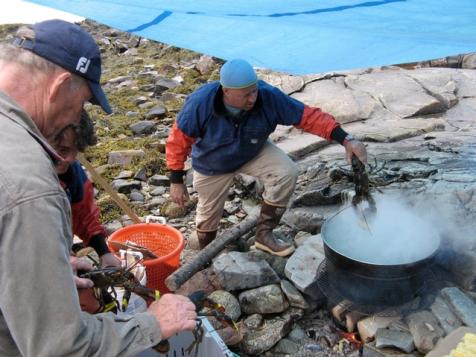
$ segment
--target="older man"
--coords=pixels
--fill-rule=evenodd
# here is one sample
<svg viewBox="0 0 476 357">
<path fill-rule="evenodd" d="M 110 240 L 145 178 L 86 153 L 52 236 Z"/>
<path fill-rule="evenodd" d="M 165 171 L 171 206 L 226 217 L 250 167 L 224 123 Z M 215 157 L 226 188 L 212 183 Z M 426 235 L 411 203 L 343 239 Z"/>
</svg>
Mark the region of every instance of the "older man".
<svg viewBox="0 0 476 357">
<path fill-rule="evenodd" d="M 330 140 L 335 140 L 344 146 L 348 162 L 354 154 L 363 162 L 367 160 L 365 146 L 343 130 L 331 115 L 323 112 L 318 108 L 312 108 L 283 93 L 278 89 L 258 79 L 254 70 L 249 63 L 241 59 L 227 61 L 221 68 L 219 81 L 204 85 L 189 96 L 177 119 L 167 142 L 166 153 L 168 167 L 171 171 L 171 198 L 182 206 L 189 196 L 183 183 L 184 163 L 191 151 L 194 174 L 194 186 L 198 193 L 197 217 L 196 222 L 199 245 L 202 249 L 215 238 L 229 188 L 236 173 L 242 173 L 256 177 L 264 183 L 263 202 L 256 230 L 256 247 L 279 256 L 286 256 L 293 252 L 293 245 L 275 237 L 272 231 L 278 225 L 294 190 L 298 174 L 297 167 L 284 152 L 268 141 L 268 137 L 275 129 L 278 124 L 291 125 Z"/>
<path fill-rule="evenodd" d="M 99 49 L 91 36 L 78 26 L 59 20 L 40 22 L 31 28 L 20 29 L 12 44 L 0 46 L 0 306 L 0 356 L 102 356 L 133 355 L 184 329 L 193 329 L 195 325 L 195 307 L 187 298 L 169 294 L 150 306 L 149 311 L 126 319 L 110 314 L 89 315 L 80 311 L 73 272 L 69 260 L 72 237 L 68 199 L 57 178 L 54 163 L 60 159 L 45 139 L 52 138 L 66 126 L 79 121 L 84 102 L 91 101 L 110 113 L 111 109 L 100 86 L 101 63 Z M 81 281 L 79 285 L 87 286 L 91 281 Z"/>
</svg>

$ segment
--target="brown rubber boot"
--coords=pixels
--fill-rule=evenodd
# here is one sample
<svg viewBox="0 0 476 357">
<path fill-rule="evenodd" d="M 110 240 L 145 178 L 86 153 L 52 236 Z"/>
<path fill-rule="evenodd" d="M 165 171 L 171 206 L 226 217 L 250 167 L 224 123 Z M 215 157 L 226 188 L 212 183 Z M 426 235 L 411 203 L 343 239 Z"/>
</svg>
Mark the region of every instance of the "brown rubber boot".
<svg viewBox="0 0 476 357">
<path fill-rule="evenodd" d="M 294 251 L 294 245 L 291 243 L 287 243 L 273 235 L 273 229 L 278 225 L 280 220 L 286 209 L 285 207 L 277 207 L 263 203 L 257 225 L 256 234 L 255 247 L 257 248 L 275 255 L 284 257 L 290 254 Z"/>
<path fill-rule="evenodd" d="M 215 239 L 217 232 L 218 231 L 204 232 L 196 231 L 200 250 L 204 248 Z"/>
</svg>

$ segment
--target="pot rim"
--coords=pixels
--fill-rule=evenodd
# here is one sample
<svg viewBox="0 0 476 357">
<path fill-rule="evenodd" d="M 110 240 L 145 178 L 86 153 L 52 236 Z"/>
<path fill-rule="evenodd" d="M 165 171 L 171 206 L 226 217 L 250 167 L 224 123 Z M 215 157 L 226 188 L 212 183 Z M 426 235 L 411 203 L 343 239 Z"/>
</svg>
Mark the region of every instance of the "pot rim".
<svg viewBox="0 0 476 357">
<path fill-rule="evenodd" d="M 416 265 L 432 258 L 436 255 L 441 246 L 441 238 L 438 234 L 438 243 L 433 251 L 426 256 L 420 259 L 409 262 L 394 263 L 384 264 L 379 264 L 374 262 L 370 262 L 363 260 L 354 258 L 348 255 L 341 252 L 333 247 L 330 243 L 326 236 L 326 231 L 330 221 L 343 211 L 353 207 L 350 205 L 341 209 L 330 217 L 325 220 L 322 226 L 321 231 L 321 236 L 324 244 L 331 250 L 335 253 L 345 258 L 357 263 L 360 263 L 375 267 L 383 267 L 381 266 L 390 267 L 399 267 L 409 265 Z"/>
</svg>

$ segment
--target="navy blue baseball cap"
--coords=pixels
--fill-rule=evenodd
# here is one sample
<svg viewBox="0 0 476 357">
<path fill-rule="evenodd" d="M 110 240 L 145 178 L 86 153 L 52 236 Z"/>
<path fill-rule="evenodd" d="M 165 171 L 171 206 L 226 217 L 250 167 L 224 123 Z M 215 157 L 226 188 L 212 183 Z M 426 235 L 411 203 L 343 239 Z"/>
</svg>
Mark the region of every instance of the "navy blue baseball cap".
<svg viewBox="0 0 476 357">
<path fill-rule="evenodd" d="M 78 25 L 61 20 L 49 20 L 34 24 L 32 27 L 35 33 L 35 39 L 17 38 L 13 39 L 13 44 L 19 47 L 30 50 L 39 56 L 60 66 L 68 71 L 86 79 L 93 96 L 91 100 L 93 104 L 100 105 L 106 113 L 111 114 L 112 110 L 104 93 L 100 85 L 101 69 L 101 58 L 99 48 L 92 36 Z"/>
</svg>

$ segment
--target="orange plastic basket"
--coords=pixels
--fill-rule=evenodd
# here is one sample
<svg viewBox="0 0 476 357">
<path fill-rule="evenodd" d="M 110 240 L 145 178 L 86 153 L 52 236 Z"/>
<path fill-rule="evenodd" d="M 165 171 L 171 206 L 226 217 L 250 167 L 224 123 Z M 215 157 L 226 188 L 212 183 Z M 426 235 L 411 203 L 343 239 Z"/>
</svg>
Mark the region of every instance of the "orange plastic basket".
<svg viewBox="0 0 476 357">
<path fill-rule="evenodd" d="M 144 260 L 143 264 L 146 269 L 147 283 L 147 287 L 158 290 L 162 293 L 171 292 L 165 285 L 165 279 L 180 266 L 180 255 L 184 247 L 184 240 L 181 232 L 174 228 L 167 225 L 152 223 L 140 223 L 124 227 L 116 231 L 108 238 L 108 242 L 113 241 L 124 243 L 130 241 L 147 248 L 160 258 Z M 109 244 L 111 251 L 116 252 L 118 251 Z"/>
</svg>

